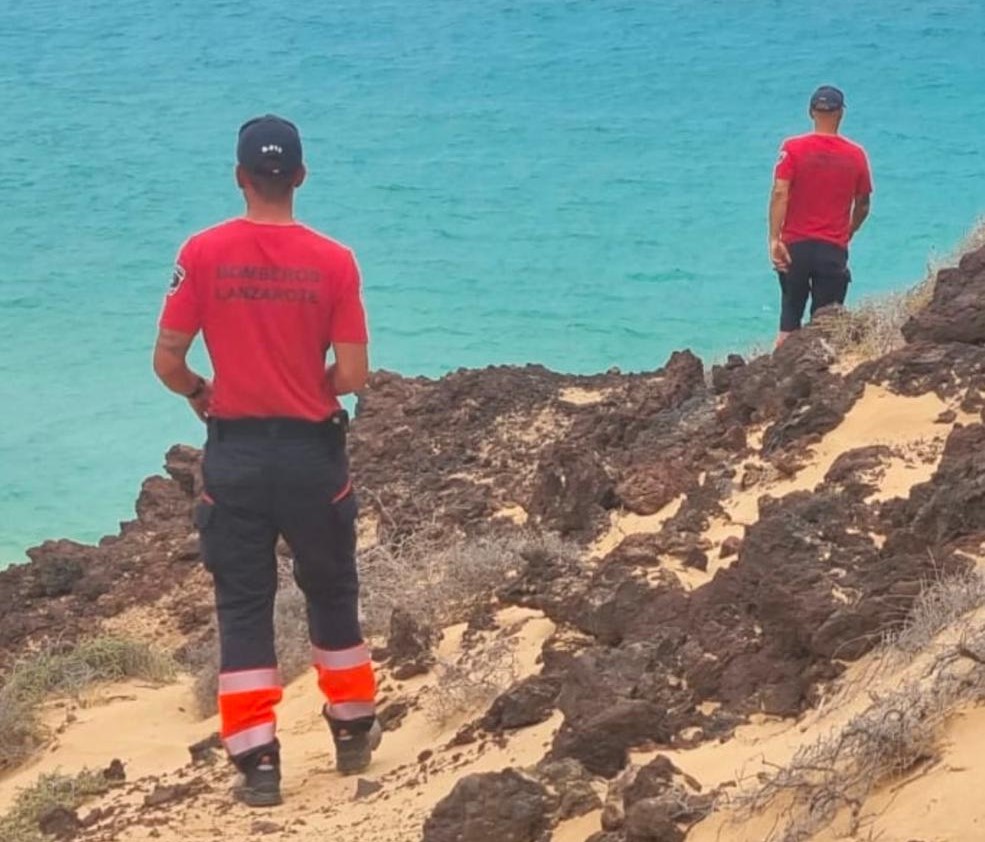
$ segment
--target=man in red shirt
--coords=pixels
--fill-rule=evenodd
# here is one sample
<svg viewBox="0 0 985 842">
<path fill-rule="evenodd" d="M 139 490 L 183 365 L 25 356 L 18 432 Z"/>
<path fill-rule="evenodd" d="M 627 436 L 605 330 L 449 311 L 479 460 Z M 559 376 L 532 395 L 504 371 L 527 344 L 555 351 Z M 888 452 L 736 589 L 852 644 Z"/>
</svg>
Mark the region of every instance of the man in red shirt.
<svg viewBox="0 0 985 842">
<path fill-rule="evenodd" d="M 843 92 L 836 88 L 822 85 L 811 97 L 809 113 L 814 122 L 814 132 L 785 140 L 780 149 L 769 209 L 769 251 L 771 260 L 778 273 L 782 292 L 780 331 L 776 341 L 777 347 L 794 331 L 800 328 L 808 296 L 811 300 L 811 315 L 824 306 L 844 303 L 851 277 L 848 267 L 848 243 L 869 214 L 872 185 L 868 162 L 863 148 L 838 134 L 845 107 Z"/>
<path fill-rule="evenodd" d="M 203 466 L 204 492 L 194 511 L 205 565 L 214 580 L 220 641 L 219 707 L 224 745 L 243 777 L 234 794 L 252 807 L 280 804 L 280 761 L 274 710 L 282 695 L 274 644 L 273 610 L 278 578 L 275 545 L 282 535 L 293 552 L 294 575 L 306 598 L 313 661 L 326 702 L 323 710 L 336 746 L 336 769 L 347 775 L 366 769 L 381 732 L 375 714 L 375 678 L 358 619 L 358 580 L 355 556 L 357 504 L 349 477 L 345 445 L 347 418 L 337 397 L 360 389 L 368 378 L 367 333 L 357 264 L 350 249 L 294 221 L 293 196 L 305 177 L 299 133 L 292 123 L 269 114 L 243 124 L 238 137 L 236 179 L 246 201 L 245 215 L 195 234 L 181 248 L 161 315 L 153 370 L 168 388 L 186 398 L 208 429 Z M 202 331 L 214 372 L 214 382 L 192 372 L 186 362 L 187 351 L 198 331 Z M 328 348 L 334 351 L 334 363 L 325 367 Z"/>
</svg>

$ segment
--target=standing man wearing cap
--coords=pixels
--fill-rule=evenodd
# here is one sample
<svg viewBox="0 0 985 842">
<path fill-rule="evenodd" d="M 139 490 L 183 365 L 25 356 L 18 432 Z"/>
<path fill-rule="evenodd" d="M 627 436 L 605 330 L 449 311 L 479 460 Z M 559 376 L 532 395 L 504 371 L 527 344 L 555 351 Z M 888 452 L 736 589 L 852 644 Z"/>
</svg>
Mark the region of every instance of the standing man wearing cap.
<svg viewBox="0 0 985 842">
<path fill-rule="evenodd" d="M 769 254 L 781 284 L 781 318 L 777 346 L 800 327 L 807 301 L 811 297 L 811 315 L 824 306 L 844 303 L 851 277 L 848 267 L 848 243 L 869 215 L 872 183 L 866 154 L 861 146 L 838 134 L 845 106 L 843 93 L 835 87 L 821 86 L 811 96 L 809 113 L 814 123 L 814 132 L 785 140 L 780 149 L 769 208 Z"/>
<path fill-rule="evenodd" d="M 305 596 L 314 665 L 326 701 L 323 711 L 335 744 L 337 770 L 348 775 L 366 769 L 381 735 L 374 707 L 375 678 L 357 616 L 358 584 L 355 556 L 357 506 L 349 476 L 345 446 L 347 419 L 337 397 L 363 388 L 368 374 L 367 333 L 357 264 L 350 249 L 294 221 L 293 198 L 305 177 L 299 133 L 292 123 L 269 114 L 243 124 L 238 135 L 236 181 L 245 198 L 246 214 L 193 235 L 181 248 L 162 312 L 153 368 L 168 389 L 186 398 L 208 429 L 203 468 L 204 491 L 195 511 L 205 565 L 214 578 L 221 653 L 219 704 L 223 742 L 243 778 L 234 794 L 251 807 L 280 804 L 280 761 L 274 710 L 282 695 L 274 644 L 273 610 L 278 578 L 275 545 L 282 535 L 293 551 L 295 577 Z M 214 383 L 189 369 L 186 354 L 198 331 L 203 333 L 214 372 Z M 326 366 L 327 349 L 332 348 L 335 361 Z"/>
</svg>

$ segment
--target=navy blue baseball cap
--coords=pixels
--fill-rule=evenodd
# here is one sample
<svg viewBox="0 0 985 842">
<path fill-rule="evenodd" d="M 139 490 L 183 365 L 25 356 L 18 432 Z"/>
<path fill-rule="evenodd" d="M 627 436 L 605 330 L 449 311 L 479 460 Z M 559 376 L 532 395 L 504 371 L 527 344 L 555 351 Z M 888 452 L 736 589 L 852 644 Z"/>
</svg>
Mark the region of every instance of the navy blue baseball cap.
<svg viewBox="0 0 985 842">
<path fill-rule="evenodd" d="M 812 95 L 810 101 L 810 109 L 823 112 L 831 112 L 843 109 L 845 106 L 844 93 L 839 89 L 832 86 L 820 86 Z"/>
<path fill-rule="evenodd" d="M 301 141 L 297 127 L 288 120 L 271 114 L 267 114 L 250 120 L 243 124 L 239 130 L 237 149 L 237 161 L 246 169 L 256 174 L 288 177 L 293 175 L 301 168 L 303 161 Z"/>
</svg>

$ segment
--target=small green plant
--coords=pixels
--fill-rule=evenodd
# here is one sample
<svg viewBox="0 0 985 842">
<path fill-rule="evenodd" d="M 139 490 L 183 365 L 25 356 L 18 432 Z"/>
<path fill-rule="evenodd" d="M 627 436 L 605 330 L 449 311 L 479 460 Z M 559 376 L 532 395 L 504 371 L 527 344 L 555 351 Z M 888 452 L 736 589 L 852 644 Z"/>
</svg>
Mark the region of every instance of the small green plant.
<svg viewBox="0 0 985 842">
<path fill-rule="evenodd" d="M 76 645 L 68 647 L 51 644 L 14 663 L 0 688 L 0 770 L 15 766 L 28 757 L 44 743 L 47 735 L 40 719 L 39 708 L 47 698 L 60 695 L 76 696 L 88 687 L 98 682 L 137 678 L 158 682 L 172 681 L 176 674 L 176 665 L 170 657 L 155 650 L 146 643 L 110 636 L 100 636 L 80 641 Z"/>
<path fill-rule="evenodd" d="M 73 777 L 57 772 L 40 776 L 33 785 L 19 792 L 9 812 L 0 819 L 0 838 L 6 842 L 47 842 L 50 838 L 43 833 L 39 823 L 43 818 L 59 808 L 70 811 L 76 810 L 90 798 L 107 792 L 111 786 L 103 774 L 84 769 Z"/>
</svg>

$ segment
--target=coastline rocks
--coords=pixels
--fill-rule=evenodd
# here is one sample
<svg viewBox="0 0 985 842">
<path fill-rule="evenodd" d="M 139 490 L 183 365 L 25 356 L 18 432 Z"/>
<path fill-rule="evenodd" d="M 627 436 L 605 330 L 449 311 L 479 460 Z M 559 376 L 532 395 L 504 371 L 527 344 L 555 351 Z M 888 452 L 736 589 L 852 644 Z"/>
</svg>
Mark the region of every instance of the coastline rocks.
<svg viewBox="0 0 985 842">
<path fill-rule="evenodd" d="M 199 565 L 188 562 L 198 560 L 197 548 L 190 544 L 193 492 L 201 486 L 198 472 L 199 452 L 192 448 L 177 446 L 168 451 L 165 468 L 173 478 L 159 476 L 145 479 L 136 505 L 137 519 L 122 524 L 120 535 L 103 538 L 96 547 L 68 540 L 48 541 L 27 551 L 30 562 L 0 571 L 0 601 L 19 609 L 0 616 L 0 665 L 15 657 L 25 645 L 55 638 L 67 645 L 81 637 L 94 632 L 94 623 L 117 614 L 130 607 L 147 605 L 182 587 L 182 599 L 175 604 L 173 619 L 176 628 L 185 625 L 180 616 L 197 605 L 209 606 L 211 602 L 208 585 Z"/>
<path fill-rule="evenodd" d="M 909 320 L 902 330 L 907 342 L 927 341 L 937 343 L 957 342 L 978 345 L 985 344 L 985 246 L 962 256 L 957 267 L 941 269 L 937 274 L 931 302 Z"/>
<path fill-rule="evenodd" d="M 798 331 L 771 355 L 764 355 L 743 366 L 734 367 L 727 381 L 727 399 L 722 414 L 727 421 L 744 425 L 769 423 L 763 437 L 763 454 L 768 454 L 813 436 L 823 435 L 837 426 L 862 392 L 862 385 L 831 371 L 835 358 L 833 350 L 824 337 L 823 328 L 814 327 Z"/>
</svg>

